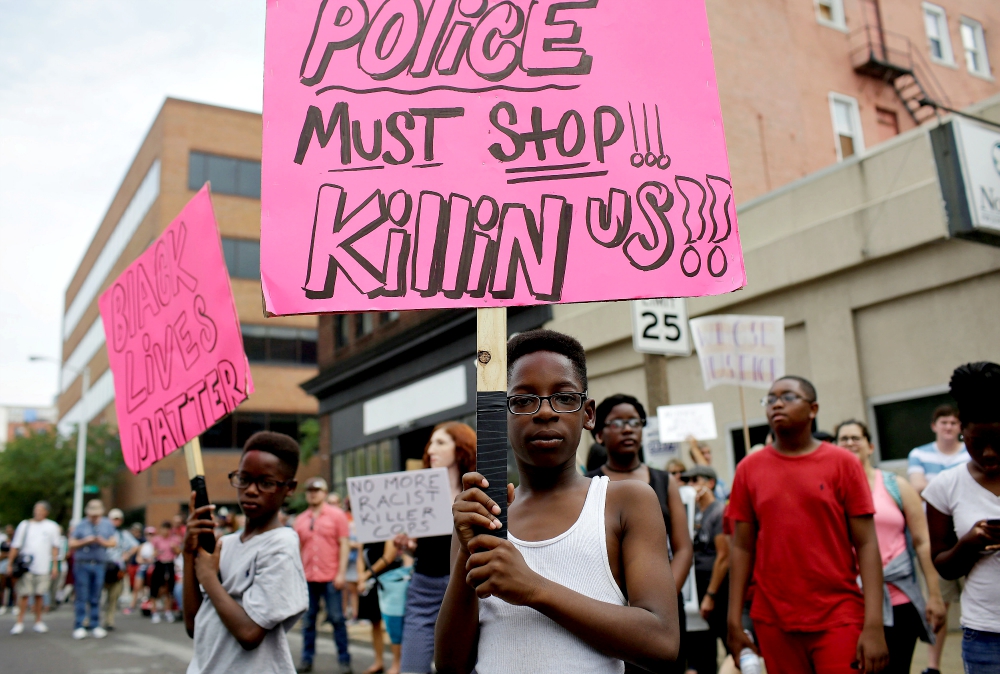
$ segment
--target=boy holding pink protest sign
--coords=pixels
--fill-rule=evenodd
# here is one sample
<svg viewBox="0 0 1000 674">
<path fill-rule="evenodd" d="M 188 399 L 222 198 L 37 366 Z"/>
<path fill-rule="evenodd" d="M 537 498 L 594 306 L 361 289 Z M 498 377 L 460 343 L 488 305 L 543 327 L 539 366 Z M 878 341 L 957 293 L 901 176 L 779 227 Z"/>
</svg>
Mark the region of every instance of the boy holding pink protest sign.
<svg viewBox="0 0 1000 674">
<path fill-rule="evenodd" d="M 292 529 L 281 525 L 279 514 L 285 499 L 297 486 L 294 476 L 299 464 L 299 446 L 291 437 L 263 430 L 247 439 L 237 470 L 229 475 L 247 522 L 243 530 L 221 537 L 211 555 L 199 546 L 199 534 L 213 534 L 214 525 L 211 519 L 200 519 L 210 514 L 214 506 L 195 507 L 195 493 L 190 498 L 191 511 L 184 543 L 184 620 L 188 635 L 194 638 L 194 656 L 187 670 L 188 674 L 208 672 L 294 672 L 295 668 L 286 635 L 309 606 L 308 591 L 300 555 L 298 537 Z"/>
</svg>

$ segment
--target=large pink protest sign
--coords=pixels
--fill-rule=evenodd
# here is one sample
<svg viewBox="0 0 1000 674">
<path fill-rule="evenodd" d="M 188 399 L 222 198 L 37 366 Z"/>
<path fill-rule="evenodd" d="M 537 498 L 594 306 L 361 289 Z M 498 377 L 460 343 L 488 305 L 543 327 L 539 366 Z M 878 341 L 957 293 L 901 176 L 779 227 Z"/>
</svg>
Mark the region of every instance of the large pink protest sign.
<svg viewBox="0 0 1000 674">
<path fill-rule="evenodd" d="M 721 294 L 743 287 L 745 279 L 704 1 L 689 0 L 267 0 L 262 187 L 262 281 L 267 311 L 277 314 L 491 306 Z"/>
<path fill-rule="evenodd" d="M 98 299 L 114 381 L 116 408 L 124 459 L 129 469 L 136 474 L 200 434 L 238 406 L 254 389 L 242 342 L 242 337 L 207 185 L 192 199 L 156 241 L 122 273 Z"/>
</svg>

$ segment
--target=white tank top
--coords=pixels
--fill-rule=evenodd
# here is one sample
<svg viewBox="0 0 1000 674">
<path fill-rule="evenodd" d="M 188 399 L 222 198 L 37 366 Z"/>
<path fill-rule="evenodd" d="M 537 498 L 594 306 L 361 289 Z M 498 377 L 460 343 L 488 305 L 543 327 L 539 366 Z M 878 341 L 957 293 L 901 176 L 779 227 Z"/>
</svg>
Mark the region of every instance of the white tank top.
<svg viewBox="0 0 1000 674">
<path fill-rule="evenodd" d="M 479 601 L 480 631 L 476 669 L 477 674 L 571 673 L 624 673 L 624 661 L 602 654 L 555 622 L 532 608 L 511 605 L 494 596 Z M 554 538 L 535 542 L 521 541 L 512 535 L 507 538 L 521 553 L 530 568 L 545 578 L 593 599 L 621 606 L 627 603 L 613 576 L 608 560 L 605 521 L 605 508 L 608 476 L 592 479 L 585 503 L 578 519 L 566 532 Z"/>
</svg>

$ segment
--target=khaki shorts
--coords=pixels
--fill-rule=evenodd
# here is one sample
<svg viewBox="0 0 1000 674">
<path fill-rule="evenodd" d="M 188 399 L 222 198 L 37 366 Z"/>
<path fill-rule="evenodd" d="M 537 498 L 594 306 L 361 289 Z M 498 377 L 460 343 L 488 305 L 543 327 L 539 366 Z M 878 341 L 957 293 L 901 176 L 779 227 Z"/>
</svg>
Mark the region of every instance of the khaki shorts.
<svg viewBox="0 0 1000 674">
<path fill-rule="evenodd" d="M 50 574 L 40 574 L 26 573 L 17 580 L 16 589 L 17 596 L 27 597 L 32 596 L 42 596 L 48 594 L 50 589 Z"/>
<path fill-rule="evenodd" d="M 943 600 L 947 604 L 955 603 L 959 601 L 961 596 L 963 584 L 962 579 L 947 580 L 939 577 L 939 585 Z"/>
</svg>

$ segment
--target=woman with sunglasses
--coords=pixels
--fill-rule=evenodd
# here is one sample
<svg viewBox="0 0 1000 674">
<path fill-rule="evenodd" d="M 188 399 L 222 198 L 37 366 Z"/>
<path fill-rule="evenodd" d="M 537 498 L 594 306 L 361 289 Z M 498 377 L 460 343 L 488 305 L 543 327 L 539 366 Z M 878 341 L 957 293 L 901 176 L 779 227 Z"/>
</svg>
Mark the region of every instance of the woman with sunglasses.
<svg viewBox="0 0 1000 674">
<path fill-rule="evenodd" d="M 933 644 L 935 630 L 945 621 L 946 613 L 938 582 L 938 574 L 932 563 L 929 533 L 920 496 L 908 482 L 891 472 L 875 469 L 872 463 L 873 448 L 869 431 L 864 423 L 853 419 L 839 423 L 834 432 L 836 443 L 855 454 L 861 463 L 868 480 L 875 508 L 874 519 L 887 590 L 883 604 L 886 640 L 889 651 L 889 663 L 885 674 L 908 674 L 917 639 Z M 925 606 L 915 569 L 915 561 L 919 561 L 929 589 L 929 596 Z"/>
<path fill-rule="evenodd" d="M 659 501 L 668 537 L 668 544 L 672 554 L 671 569 L 678 593 L 681 642 L 680 653 L 672 671 L 684 672 L 686 622 L 680 592 L 691 568 L 693 557 L 693 545 L 687 525 L 687 517 L 676 480 L 669 473 L 647 466 L 642 460 L 642 434 L 646 419 L 645 409 L 637 399 L 626 394 L 617 394 L 607 398 L 597 406 L 595 427 L 592 433 L 595 439 L 606 447 L 608 456 L 603 466 L 587 473 L 587 477 L 608 476 L 611 481 L 626 480 L 641 480 L 652 487 Z M 626 662 L 625 673 L 643 671 Z"/>
</svg>

